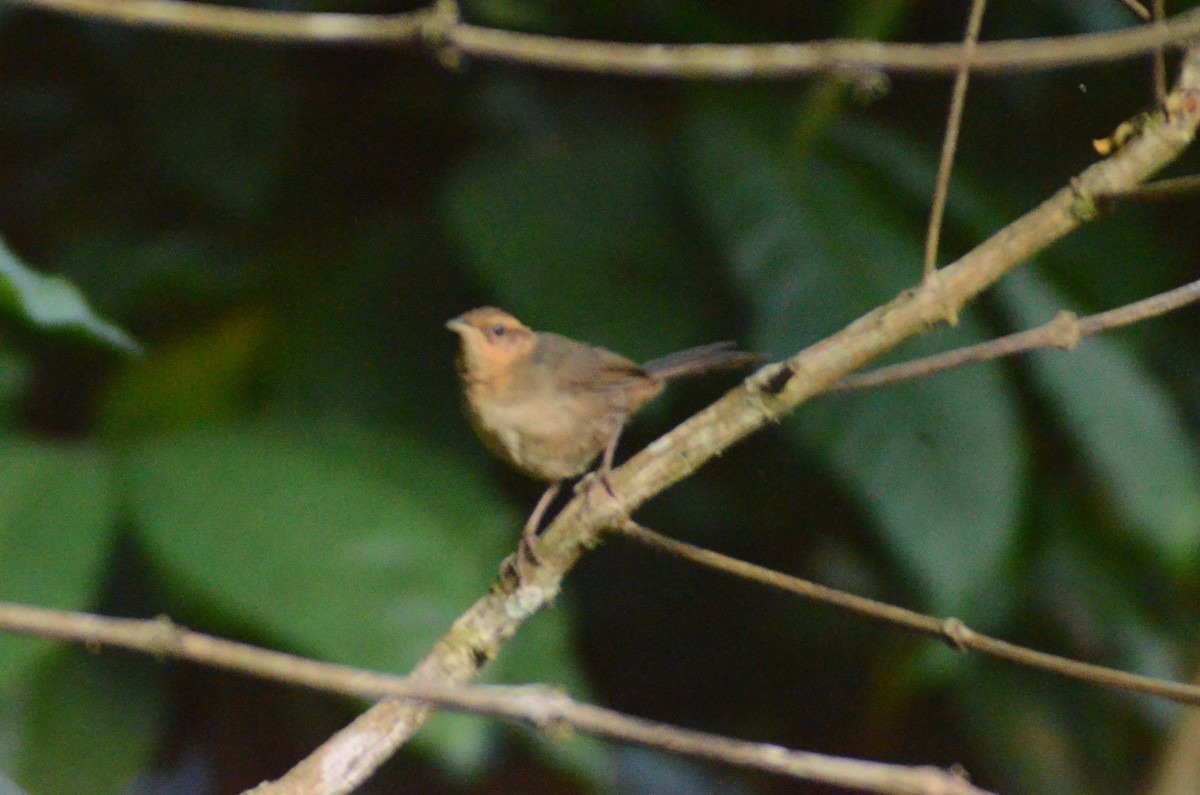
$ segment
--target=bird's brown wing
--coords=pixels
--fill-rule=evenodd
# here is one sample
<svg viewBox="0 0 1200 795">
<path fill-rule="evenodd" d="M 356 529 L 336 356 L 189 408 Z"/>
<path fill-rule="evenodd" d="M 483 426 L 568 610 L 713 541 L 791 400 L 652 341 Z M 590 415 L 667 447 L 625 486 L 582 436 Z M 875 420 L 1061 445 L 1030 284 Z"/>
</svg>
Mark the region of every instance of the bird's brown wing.
<svg viewBox="0 0 1200 795">
<path fill-rule="evenodd" d="M 646 378 L 646 372 L 638 365 L 622 356 L 602 348 L 581 343 L 559 335 L 544 332 L 539 334 L 539 340 L 533 363 L 543 369 L 553 378 L 558 388 L 571 392 L 602 392 L 627 386 L 631 383 Z"/>
</svg>

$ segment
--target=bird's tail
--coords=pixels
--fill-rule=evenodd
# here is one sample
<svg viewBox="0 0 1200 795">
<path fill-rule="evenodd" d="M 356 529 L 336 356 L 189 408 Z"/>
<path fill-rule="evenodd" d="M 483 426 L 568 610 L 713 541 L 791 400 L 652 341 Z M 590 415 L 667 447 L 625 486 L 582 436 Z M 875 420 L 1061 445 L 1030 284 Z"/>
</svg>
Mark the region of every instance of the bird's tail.
<svg viewBox="0 0 1200 795">
<path fill-rule="evenodd" d="M 735 350 L 733 342 L 724 341 L 687 349 L 654 359 L 641 365 L 642 369 L 649 374 L 665 380 L 702 374 L 717 370 L 732 369 L 763 361 L 765 356 Z"/>
</svg>

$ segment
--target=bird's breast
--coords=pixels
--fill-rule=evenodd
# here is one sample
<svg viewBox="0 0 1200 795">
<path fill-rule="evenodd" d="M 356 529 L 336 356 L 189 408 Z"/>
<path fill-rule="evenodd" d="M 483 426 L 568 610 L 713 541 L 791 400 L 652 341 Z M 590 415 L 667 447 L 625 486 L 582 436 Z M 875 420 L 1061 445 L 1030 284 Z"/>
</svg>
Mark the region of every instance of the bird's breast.
<svg viewBox="0 0 1200 795">
<path fill-rule="evenodd" d="M 599 402 L 563 394 L 514 395 L 496 391 L 482 384 L 474 384 L 467 388 L 468 413 L 477 435 L 492 452 L 532 477 L 545 481 L 556 481 L 572 478 L 584 473 L 608 443 L 619 431 L 627 416 Z"/>
</svg>

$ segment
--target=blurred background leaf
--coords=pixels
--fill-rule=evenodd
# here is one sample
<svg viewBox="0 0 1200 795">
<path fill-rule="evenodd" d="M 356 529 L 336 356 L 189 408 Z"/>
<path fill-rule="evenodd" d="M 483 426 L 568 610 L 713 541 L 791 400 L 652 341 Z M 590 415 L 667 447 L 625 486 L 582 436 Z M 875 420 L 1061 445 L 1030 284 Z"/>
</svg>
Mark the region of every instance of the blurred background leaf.
<svg viewBox="0 0 1200 795">
<path fill-rule="evenodd" d="M 25 719 L 21 731 L 21 747 L 15 766 L 17 776 L 28 792 L 95 795 L 123 791 L 152 763 L 162 728 L 164 693 L 161 669 L 153 660 L 95 656 L 78 650 L 67 650 L 48 661 L 34 679 L 25 709 Z"/>
<path fill-rule="evenodd" d="M 147 552 L 179 586 L 221 610 L 317 657 L 380 670 L 407 671 L 488 584 L 507 546 L 506 530 L 519 520 L 471 469 L 400 438 L 386 443 L 364 432 L 334 427 L 248 425 L 240 427 L 215 426 L 149 439 L 128 449 L 125 459 L 133 520 L 143 529 Z M 444 565 L 448 546 L 457 549 L 450 566 Z"/>
<path fill-rule="evenodd" d="M 897 556 L 909 567 L 938 611 L 964 614 L 972 589 L 987 580 L 1014 541 L 1021 491 L 1023 453 L 1013 399 L 997 365 L 983 365 L 905 386 L 852 397 L 816 400 L 790 426 L 847 484 L 876 519 Z M 919 229 L 906 227 L 905 218 L 880 199 L 891 187 L 828 160 L 809 160 L 803 167 L 791 161 L 787 151 L 708 114 L 697 117 L 686 138 L 695 144 L 697 190 L 755 307 L 755 338 L 762 349 L 796 350 L 836 329 L 842 319 L 863 313 L 863 300 L 881 304 L 904 288 L 908 280 L 900 264 L 920 261 Z M 907 357 L 970 344 L 987 336 L 972 318 L 964 318 L 956 328 L 902 348 Z"/>
<path fill-rule="evenodd" d="M 1200 463 L 1195 454 L 1195 443 L 1170 397 L 1150 373 L 1107 338 L 1087 339 L 1067 357 L 1053 351 L 1036 353 L 1030 357 L 1031 370 L 1038 387 L 1052 394 L 1048 403 L 1064 414 L 1061 418 L 1097 478 L 1094 497 L 1121 516 L 1116 526 L 1134 531 L 1134 540 L 1163 556 L 1165 563 L 1187 567 L 1193 565 L 1200 542 Z M 1031 327 L 1050 320 L 1056 310 L 1069 308 L 1068 302 L 1027 273 L 1017 273 L 1001 287 L 1001 293 L 1018 326 Z"/>
<path fill-rule="evenodd" d="M 45 276 L 32 270 L 22 263 L 4 243 L 0 240 L 0 306 L 10 314 L 37 327 L 56 330 L 69 330 L 88 335 L 101 342 L 127 352 L 136 352 L 141 349 L 134 340 L 116 325 L 99 316 L 75 286 L 67 279 Z"/>
<path fill-rule="evenodd" d="M 62 609 L 88 610 L 102 581 L 106 555 L 113 548 L 113 528 L 117 507 L 109 459 L 90 447 L 46 444 L 0 436 L 0 571 L 0 599 Z M 0 691 L 18 681 L 33 659 L 48 652 L 45 644 L 4 636 L 0 640 Z"/>
<path fill-rule="evenodd" d="M 666 175 L 661 153 L 633 127 L 621 129 L 569 133 L 497 148 L 464 163 L 448 184 L 446 201 L 447 225 L 489 294 L 521 316 L 536 313 L 546 327 L 593 334 L 596 342 L 643 359 L 686 346 L 703 335 L 704 298 L 715 290 L 711 284 L 698 278 L 671 223 L 670 195 L 663 188 Z"/>
</svg>

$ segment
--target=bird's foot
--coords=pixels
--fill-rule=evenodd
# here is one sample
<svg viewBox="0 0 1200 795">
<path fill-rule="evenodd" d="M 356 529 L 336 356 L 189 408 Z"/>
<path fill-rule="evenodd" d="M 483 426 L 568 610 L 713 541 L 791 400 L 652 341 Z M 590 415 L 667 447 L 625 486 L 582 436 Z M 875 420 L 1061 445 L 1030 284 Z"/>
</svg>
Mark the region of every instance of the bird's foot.
<svg viewBox="0 0 1200 795">
<path fill-rule="evenodd" d="M 519 541 L 514 556 L 513 570 L 516 575 L 518 586 L 530 582 L 534 571 L 540 563 L 536 550 L 536 534 L 523 534 Z"/>
<path fill-rule="evenodd" d="M 500 570 L 501 578 L 507 581 L 515 579 L 515 587 L 519 587 L 531 581 L 531 576 L 540 562 L 536 552 L 538 529 L 531 521 L 539 518 L 536 511 L 523 529 L 516 550 L 501 563 Z"/>
<path fill-rule="evenodd" d="M 617 494 L 606 471 L 597 470 L 583 477 L 575 486 L 575 493 L 584 495 L 584 513 L 597 513 L 601 515 L 600 527 L 609 528 L 621 526 L 630 518 L 623 502 Z"/>
<path fill-rule="evenodd" d="M 604 489 L 611 498 L 616 499 L 617 495 L 609 477 L 609 472 L 598 469 L 586 474 L 576 482 L 573 490 L 576 495 L 582 494 L 586 496 L 598 485 L 603 486 Z"/>
</svg>

